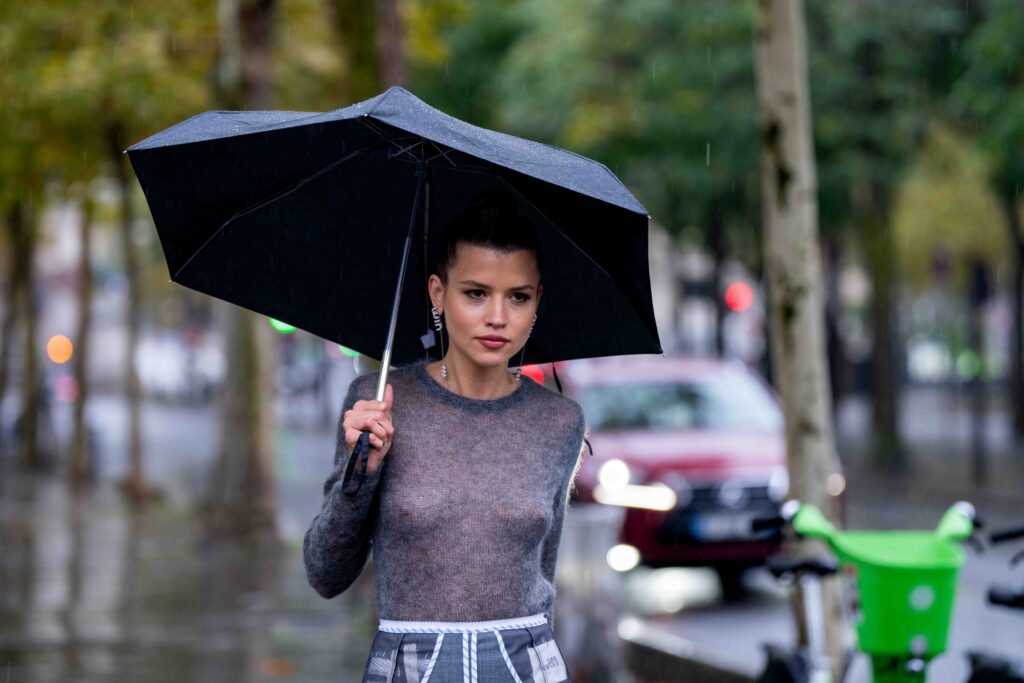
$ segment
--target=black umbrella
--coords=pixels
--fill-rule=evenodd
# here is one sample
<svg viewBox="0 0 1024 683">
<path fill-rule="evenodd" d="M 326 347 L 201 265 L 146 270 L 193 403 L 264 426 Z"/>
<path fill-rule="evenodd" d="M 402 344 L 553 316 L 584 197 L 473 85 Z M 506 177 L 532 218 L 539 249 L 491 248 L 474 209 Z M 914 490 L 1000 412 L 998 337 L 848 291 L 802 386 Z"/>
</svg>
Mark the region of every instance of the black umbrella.
<svg viewBox="0 0 1024 683">
<path fill-rule="evenodd" d="M 173 281 L 287 323 L 375 358 L 383 348 L 376 398 L 382 400 L 389 364 L 403 365 L 439 355 L 426 287 L 430 263 L 444 240 L 440 230 L 481 191 L 498 186 L 510 190 L 540 236 L 545 257 L 544 292 L 536 324 L 525 349 L 525 364 L 590 357 L 661 352 L 652 306 L 647 253 L 648 212 L 606 166 L 565 150 L 467 124 L 433 108 L 402 88 L 393 87 L 374 98 L 328 113 L 273 111 L 212 111 L 197 115 L 129 147 L 127 153 L 146 195 Z"/>
</svg>

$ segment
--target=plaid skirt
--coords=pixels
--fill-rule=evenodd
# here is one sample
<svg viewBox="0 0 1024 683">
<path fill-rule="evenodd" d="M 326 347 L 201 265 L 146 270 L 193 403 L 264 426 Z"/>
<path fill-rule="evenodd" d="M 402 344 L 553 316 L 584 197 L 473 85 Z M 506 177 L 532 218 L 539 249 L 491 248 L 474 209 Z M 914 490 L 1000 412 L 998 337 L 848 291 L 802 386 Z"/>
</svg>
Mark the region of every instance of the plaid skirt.
<svg viewBox="0 0 1024 683">
<path fill-rule="evenodd" d="M 372 645 L 361 683 L 571 683 L 566 666 L 545 615 L 492 621 L 462 622 L 430 622 L 381 620 Z"/>
</svg>

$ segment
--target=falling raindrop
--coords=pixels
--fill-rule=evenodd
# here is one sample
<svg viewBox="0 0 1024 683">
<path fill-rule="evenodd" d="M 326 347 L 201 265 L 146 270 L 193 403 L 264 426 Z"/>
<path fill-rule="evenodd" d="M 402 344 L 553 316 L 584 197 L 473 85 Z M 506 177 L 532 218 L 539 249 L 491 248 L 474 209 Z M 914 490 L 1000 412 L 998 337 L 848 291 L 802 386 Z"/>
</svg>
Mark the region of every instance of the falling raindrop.
<svg viewBox="0 0 1024 683">
<path fill-rule="evenodd" d="M 711 147 L 710 142 L 707 142 L 706 149 L 706 166 L 709 167 L 710 165 L 711 151 Z"/>
</svg>

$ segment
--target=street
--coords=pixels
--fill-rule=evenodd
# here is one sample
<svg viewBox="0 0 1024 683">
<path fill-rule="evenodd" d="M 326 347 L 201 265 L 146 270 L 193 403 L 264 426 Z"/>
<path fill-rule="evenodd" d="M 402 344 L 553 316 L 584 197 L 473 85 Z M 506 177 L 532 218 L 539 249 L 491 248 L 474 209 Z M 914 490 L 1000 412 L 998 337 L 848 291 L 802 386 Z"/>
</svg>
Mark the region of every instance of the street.
<svg viewBox="0 0 1024 683">
<path fill-rule="evenodd" d="M 4 597 L 0 634 L 0 652 L 13 680 L 49 681 L 90 680 L 115 672 L 137 681 L 222 680 L 224 671 L 245 669 L 258 681 L 290 674 L 303 681 L 351 680 L 339 672 L 358 672 L 374 628 L 372 573 L 363 574 L 359 588 L 329 602 L 318 598 L 306 584 L 301 555 L 301 537 L 322 502 L 322 484 L 332 463 L 334 426 L 325 424 L 311 396 L 279 402 L 276 436 L 280 531 L 288 546 L 285 554 L 200 546 L 181 507 L 200 496 L 215 443 L 218 415 L 213 405 L 187 406 L 148 402 L 143 410 L 147 475 L 175 505 L 137 517 L 129 514 L 109 484 L 82 500 L 75 512 L 60 478 L 4 479 L 0 520 L 5 539 L 0 589 Z M 625 611 L 642 617 L 644 625 L 681 638 L 738 670 L 753 674 L 762 665 L 761 641 L 789 642 L 794 635 L 785 595 L 763 570 L 750 574 L 748 597 L 724 605 L 713 573 L 702 569 L 652 571 L 640 568 L 623 580 Z M 1020 653 L 1024 639 L 1024 618 L 984 604 L 989 583 L 1020 581 L 1007 566 L 1012 547 L 971 555 L 962 573 L 949 654 L 933 663 L 934 681 L 964 681 L 963 651 L 977 647 Z M 896 477 L 881 481 L 856 466 L 849 468 L 848 523 L 853 528 L 930 528 L 956 494 L 923 490 L 911 496 Z M 100 432 L 101 476 L 108 482 L 124 474 L 125 405 L 117 396 L 99 395 L 90 403 L 90 419 Z M 1017 504 L 996 486 L 992 506 L 974 500 L 993 528 L 1020 522 Z M 855 405 L 839 421 L 856 433 L 858 414 Z M 855 663 L 855 680 L 864 681 L 865 661 Z M 1007 454 L 995 447 L 992 462 L 1005 465 Z M 59 406 L 55 416 L 59 432 L 67 417 Z"/>
</svg>

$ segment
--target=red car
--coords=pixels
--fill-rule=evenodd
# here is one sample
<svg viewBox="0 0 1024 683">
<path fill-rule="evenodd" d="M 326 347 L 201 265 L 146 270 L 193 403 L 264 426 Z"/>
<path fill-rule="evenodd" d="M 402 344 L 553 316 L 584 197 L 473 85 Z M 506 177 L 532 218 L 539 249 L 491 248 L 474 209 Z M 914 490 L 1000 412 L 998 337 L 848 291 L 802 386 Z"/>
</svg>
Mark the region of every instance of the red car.
<svg viewBox="0 0 1024 683">
<path fill-rule="evenodd" d="M 576 500 L 624 506 L 626 510 L 620 541 L 639 562 L 649 566 L 709 566 L 717 570 L 727 593 L 740 590 L 742 571 L 762 563 L 774 548 L 772 542 L 751 533 L 751 519 L 776 514 L 788 491 L 783 414 L 768 384 L 741 363 L 714 359 L 654 355 L 577 360 L 558 364 L 567 392 L 580 402 L 586 414 L 594 456 L 586 458 L 576 480 Z"/>
</svg>

